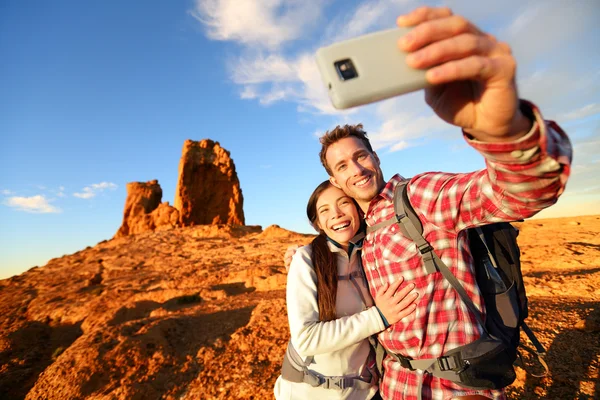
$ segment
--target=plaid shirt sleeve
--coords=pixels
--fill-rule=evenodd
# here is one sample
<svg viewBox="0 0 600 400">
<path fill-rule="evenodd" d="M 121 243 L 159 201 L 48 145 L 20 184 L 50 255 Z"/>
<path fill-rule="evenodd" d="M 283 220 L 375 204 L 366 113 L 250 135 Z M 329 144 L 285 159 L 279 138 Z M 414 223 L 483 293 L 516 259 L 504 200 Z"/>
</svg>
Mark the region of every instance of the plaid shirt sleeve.
<svg viewBox="0 0 600 400">
<path fill-rule="evenodd" d="M 530 217 L 542 209 L 554 203 L 563 190 L 570 171 L 571 145 L 565 133 L 555 123 L 544 121 L 538 110 L 531 103 L 525 103 L 532 111 L 535 121 L 531 130 L 527 135 L 512 143 L 484 143 L 464 137 L 468 143 L 485 157 L 487 169 L 465 174 L 425 173 L 410 179 L 408 192 L 411 203 L 423 221 L 423 234 L 444 262 L 459 280 L 477 307 L 483 311 L 482 298 L 475 282 L 471 255 L 467 252 L 465 228 L 500 221 L 511 221 Z M 379 334 L 379 340 L 390 351 L 415 358 L 437 358 L 449 350 L 476 340 L 481 334 L 480 328 L 472 314 L 440 272 L 426 274 L 420 254 L 411 239 L 403 236 L 397 225 L 393 224 L 367 235 L 363 245 L 363 262 L 372 296 L 386 282 L 393 282 L 403 277 L 407 283 L 414 283 L 419 296 L 416 312 Z M 384 360 L 385 374 L 380 388 L 384 399 L 416 399 L 420 385 L 424 399 L 444 399 L 459 395 L 480 393 L 496 399 L 504 399 L 503 391 L 477 391 L 467 390 L 451 382 L 405 369 L 388 357 Z M 393 217 L 393 189 L 403 178 L 396 174 L 372 202 L 366 215 L 367 224 L 373 225 Z"/>
</svg>

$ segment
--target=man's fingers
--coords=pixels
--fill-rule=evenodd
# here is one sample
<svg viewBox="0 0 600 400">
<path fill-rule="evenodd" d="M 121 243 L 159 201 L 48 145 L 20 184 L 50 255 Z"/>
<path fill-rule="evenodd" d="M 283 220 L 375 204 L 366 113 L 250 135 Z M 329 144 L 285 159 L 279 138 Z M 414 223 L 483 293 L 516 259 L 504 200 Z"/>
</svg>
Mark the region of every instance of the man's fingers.
<svg viewBox="0 0 600 400">
<path fill-rule="evenodd" d="M 417 26 L 399 40 L 399 46 L 401 50 L 409 52 L 414 51 L 432 43 L 467 33 L 485 37 L 489 40 L 493 40 L 491 36 L 483 34 L 482 31 L 462 16 L 451 16 L 449 17 L 423 22 Z"/>
<path fill-rule="evenodd" d="M 423 6 L 416 9 L 407 14 L 399 16 L 397 19 L 397 24 L 401 27 L 413 26 L 426 21 L 439 18 L 447 17 L 452 15 L 452 11 L 446 7 L 427 7 Z"/>
<path fill-rule="evenodd" d="M 500 78 L 504 75 L 509 76 L 514 73 L 515 66 L 514 61 L 505 60 L 498 58 L 493 58 L 481 56 L 471 56 L 464 59 L 447 62 L 442 65 L 433 68 L 427 71 L 426 76 L 428 82 L 434 85 L 463 80 L 486 80 L 492 77 Z M 502 74 L 497 73 L 502 69 L 506 72 Z"/>
<path fill-rule="evenodd" d="M 483 36 L 475 35 L 466 33 L 452 38 L 439 41 L 417 51 L 410 53 L 406 58 L 407 63 L 410 67 L 423 69 L 439 65 L 449 61 L 461 59 L 474 55 L 481 55 L 486 56 L 492 53 L 497 47 L 496 43 Z"/>
<path fill-rule="evenodd" d="M 284 255 L 284 265 L 286 269 L 286 271 L 289 271 L 289 269 L 293 256 L 297 250 L 300 246 L 298 245 L 289 245 Z"/>
</svg>

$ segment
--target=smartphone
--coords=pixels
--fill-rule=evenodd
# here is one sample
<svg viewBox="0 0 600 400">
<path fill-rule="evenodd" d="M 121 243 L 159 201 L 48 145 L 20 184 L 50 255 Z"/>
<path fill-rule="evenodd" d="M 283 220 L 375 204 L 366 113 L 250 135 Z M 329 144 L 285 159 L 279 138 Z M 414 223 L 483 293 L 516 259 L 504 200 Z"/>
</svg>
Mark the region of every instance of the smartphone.
<svg viewBox="0 0 600 400">
<path fill-rule="evenodd" d="M 372 33 L 317 49 L 316 58 L 321 77 L 328 91 L 331 102 L 336 109 L 345 109 L 374 102 L 428 87 L 425 75 L 426 71 L 412 68 L 407 65 L 405 61 L 406 53 L 400 50 L 397 45 L 398 40 L 413 28 L 396 28 Z"/>
</svg>

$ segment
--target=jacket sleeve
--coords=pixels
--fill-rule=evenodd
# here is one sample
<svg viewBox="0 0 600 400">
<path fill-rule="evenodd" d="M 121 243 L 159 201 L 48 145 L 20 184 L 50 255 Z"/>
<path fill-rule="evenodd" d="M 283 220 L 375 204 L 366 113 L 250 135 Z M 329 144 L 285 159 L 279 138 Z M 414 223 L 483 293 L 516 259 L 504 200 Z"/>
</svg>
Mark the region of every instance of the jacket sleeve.
<svg viewBox="0 0 600 400">
<path fill-rule="evenodd" d="M 457 231 L 474 226 L 503 221 L 512 221 L 528 218 L 555 203 L 564 190 L 571 169 L 572 151 L 571 143 L 565 132 L 553 121 L 545 121 L 535 106 L 523 100 L 524 105 L 529 108 L 535 121 L 531 130 L 527 135 L 513 142 L 501 143 L 484 143 L 465 136 L 465 140 L 485 158 L 486 168 L 472 173 L 461 174 L 427 173 L 416 176 L 411 181 L 407 189 L 413 207 L 421 212 L 426 219 L 438 227 Z"/>
<path fill-rule="evenodd" d="M 325 322 L 319 321 L 319 314 L 317 300 L 316 274 L 313 268 L 308 245 L 297 251 L 292 260 L 288 274 L 286 291 L 287 309 L 292 343 L 299 354 L 304 357 L 336 351 L 361 341 L 372 335 L 385 329 L 384 324 L 376 307 L 372 307 L 356 314 Z"/>
</svg>

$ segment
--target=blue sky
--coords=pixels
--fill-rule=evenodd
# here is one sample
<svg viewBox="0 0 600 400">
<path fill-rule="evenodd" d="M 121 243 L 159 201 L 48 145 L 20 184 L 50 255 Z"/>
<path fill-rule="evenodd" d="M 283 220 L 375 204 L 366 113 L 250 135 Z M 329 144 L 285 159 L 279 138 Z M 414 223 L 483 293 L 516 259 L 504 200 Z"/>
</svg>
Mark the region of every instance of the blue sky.
<svg viewBox="0 0 600 400">
<path fill-rule="evenodd" d="M 398 171 L 407 177 L 426 170 L 467 171 L 482 167 L 484 160 L 464 143 L 458 130 L 439 121 L 424 103 L 422 91 L 341 113 L 330 107 L 312 56 L 318 47 L 339 40 L 394 26 L 395 17 L 419 4 L 445 4 L 511 45 L 518 62 L 518 80 L 521 96 L 537 103 L 547 118 L 556 120 L 569 132 L 575 147 L 574 173 L 560 202 L 538 216 L 546 217 L 600 213 L 600 57 L 599 36 L 600 6 L 596 0 L 562 1 L 507 0 L 501 1 L 462 0 L 438 2 L 396 1 L 288 0 L 104 1 L 99 2 L 3 0 L 0 4 L 0 255 L 0 278 L 5 278 L 112 237 L 121 224 L 127 182 L 158 179 L 163 191 L 163 201 L 173 202 L 180 154 L 185 139 L 212 139 L 231 152 L 242 187 L 247 225 L 277 225 L 299 232 L 312 232 L 303 210 L 313 188 L 327 177 L 318 160 L 318 135 L 340 123 L 364 123 L 380 157 L 386 179 Z"/>
</svg>

